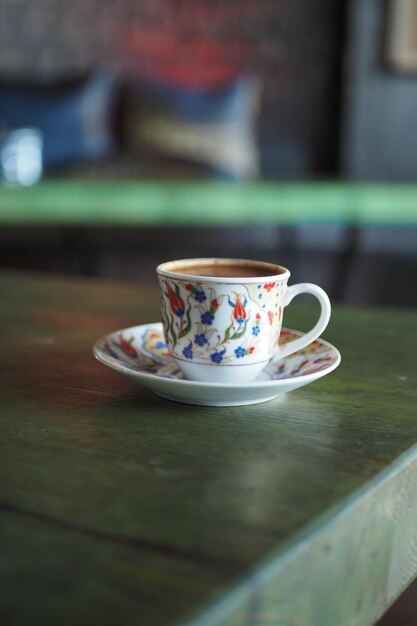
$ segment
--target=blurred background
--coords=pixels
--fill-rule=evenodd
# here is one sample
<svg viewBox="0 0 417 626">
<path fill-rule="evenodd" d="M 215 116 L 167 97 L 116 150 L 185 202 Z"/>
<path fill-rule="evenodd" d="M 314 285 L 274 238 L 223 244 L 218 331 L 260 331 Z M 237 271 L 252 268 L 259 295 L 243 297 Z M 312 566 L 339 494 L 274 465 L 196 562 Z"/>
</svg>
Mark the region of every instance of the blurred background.
<svg viewBox="0 0 417 626">
<path fill-rule="evenodd" d="M 306 280 L 320 283 L 335 301 L 356 305 L 417 305 L 417 0 L 390 1 L 362 0 L 165 0 L 37 0 L 0 0 L 0 268 L 13 268 L 154 283 L 154 265 L 170 258 L 213 255 L 274 260 L 291 267 L 294 281 Z"/>
<path fill-rule="evenodd" d="M 0 0 L 0 270 L 9 268 L 154 283 L 154 266 L 167 259 L 196 256 L 231 256 L 277 261 L 292 268 L 293 281 L 318 281 L 335 301 L 350 305 L 387 305 L 415 307 L 417 298 L 417 0 L 118 0 Z M 380 624 L 417 624 L 414 608 L 415 588 L 411 587 Z"/>
</svg>

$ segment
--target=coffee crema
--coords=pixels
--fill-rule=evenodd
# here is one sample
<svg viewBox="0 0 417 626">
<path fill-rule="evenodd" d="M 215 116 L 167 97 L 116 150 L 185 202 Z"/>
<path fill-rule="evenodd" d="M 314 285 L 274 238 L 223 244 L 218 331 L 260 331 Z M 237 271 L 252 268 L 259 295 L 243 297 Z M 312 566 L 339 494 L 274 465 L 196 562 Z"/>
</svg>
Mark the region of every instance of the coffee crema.
<svg viewBox="0 0 417 626">
<path fill-rule="evenodd" d="M 181 267 L 179 264 L 175 269 L 175 273 L 205 277 L 240 278 L 250 277 L 251 278 L 257 277 L 272 276 L 282 273 L 278 268 L 272 270 L 262 265 L 250 264 L 234 264 L 212 263 L 214 264 L 189 265 Z"/>
</svg>

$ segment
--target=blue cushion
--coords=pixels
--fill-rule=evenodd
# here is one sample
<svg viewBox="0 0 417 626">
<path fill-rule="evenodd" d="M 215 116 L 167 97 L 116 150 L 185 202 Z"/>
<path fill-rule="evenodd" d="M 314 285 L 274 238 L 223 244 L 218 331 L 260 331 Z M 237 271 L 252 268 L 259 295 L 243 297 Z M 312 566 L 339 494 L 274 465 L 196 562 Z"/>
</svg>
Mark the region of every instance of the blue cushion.
<svg viewBox="0 0 417 626">
<path fill-rule="evenodd" d="M 43 159 L 46 166 L 55 166 L 85 159 L 102 157 L 110 152 L 114 145 L 114 138 L 111 129 L 111 119 L 114 97 L 114 79 L 108 74 L 100 73 L 94 75 L 83 84 L 64 88 L 32 87 L 13 85 L 0 85 L 0 126 L 8 129 L 26 127 L 34 127 L 40 129 L 43 135 Z"/>
</svg>

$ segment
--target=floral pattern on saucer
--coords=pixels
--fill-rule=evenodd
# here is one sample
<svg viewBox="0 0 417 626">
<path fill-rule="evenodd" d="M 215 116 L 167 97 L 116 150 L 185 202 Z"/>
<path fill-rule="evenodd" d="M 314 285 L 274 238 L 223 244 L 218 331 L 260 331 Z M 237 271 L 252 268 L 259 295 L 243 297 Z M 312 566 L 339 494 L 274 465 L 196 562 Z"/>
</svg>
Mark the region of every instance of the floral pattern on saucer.
<svg viewBox="0 0 417 626">
<path fill-rule="evenodd" d="M 279 360 L 271 361 L 255 381 L 248 384 L 230 384 L 198 382 L 184 379 L 177 366 L 167 352 L 163 339 L 162 323 L 143 325 L 117 331 L 97 341 L 93 348 L 93 352 L 98 361 L 120 374 L 142 385 L 157 395 L 170 400 L 193 405 L 226 407 L 255 404 L 268 401 L 322 378 L 334 370 L 340 364 L 341 356 L 337 349 L 327 342 L 320 339 L 312 343 L 304 350 Z M 303 334 L 289 329 L 283 329 L 280 340 L 283 344 Z"/>
<path fill-rule="evenodd" d="M 101 343 L 100 348 L 104 355 L 125 365 L 134 371 L 149 373 L 167 378 L 182 379 L 183 377 L 168 351 L 160 325 L 155 326 L 138 327 L 138 333 L 126 331 L 115 333 Z M 271 361 L 264 371 L 269 380 L 280 380 L 312 374 L 328 368 L 336 363 L 338 359 L 338 354 L 328 343 L 318 339 L 302 350 L 294 353 L 277 362 Z M 301 336 L 303 333 L 293 330 L 283 328 L 279 340 L 280 346 Z"/>
<path fill-rule="evenodd" d="M 162 334 L 154 331 L 153 329 L 147 328 L 139 338 L 132 335 L 128 335 L 127 331 L 114 334 L 107 338 L 99 346 L 104 356 L 114 360 L 136 372 L 142 372 L 170 378 L 182 378 L 182 375 L 166 349 L 166 345 L 163 340 Z"/>
</svg>

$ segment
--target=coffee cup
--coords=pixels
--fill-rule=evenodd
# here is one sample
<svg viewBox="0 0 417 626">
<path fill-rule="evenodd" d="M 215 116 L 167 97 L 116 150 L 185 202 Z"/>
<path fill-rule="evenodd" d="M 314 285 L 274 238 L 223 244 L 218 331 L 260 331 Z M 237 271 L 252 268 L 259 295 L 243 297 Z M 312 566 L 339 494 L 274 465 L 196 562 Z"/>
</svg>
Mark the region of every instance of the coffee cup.
<svg viewBox="0 0 417 626">
<path fill-rule="evenodd" d="M 165 338 L 169 351 L 186 379 L 204 382 L 232 384 L 252 382 L 272 359 L 278 360 L 304 348 L 317 339 L 327 326 L 331 311 L 330 301 L 324 290 L 312 283 L 301 283 L 288 286 L 289 270 L 277 264 L 241 259 L 198 258 L 164 262 L 156 268 L 161 294 L 161 314 Z M 321 311 L 319 319 L 313 328 L 301 337 L 282 345 L 278 343 L 281 331 L 284 310 L 296 296 L 303 293 L 313 294 L 320 302 Z"/>
</svg>

